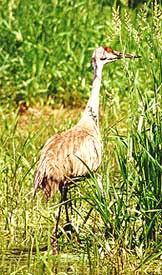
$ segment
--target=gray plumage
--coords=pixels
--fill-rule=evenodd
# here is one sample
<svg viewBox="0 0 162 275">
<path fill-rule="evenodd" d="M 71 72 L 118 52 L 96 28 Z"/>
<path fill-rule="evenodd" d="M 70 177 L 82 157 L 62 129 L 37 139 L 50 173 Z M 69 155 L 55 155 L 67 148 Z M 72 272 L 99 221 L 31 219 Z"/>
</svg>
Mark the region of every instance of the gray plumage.
<svg viewBox="0 0 162 275">
<path fill-rule="evenodd" d="M 47 199 L 55 193 L 59 189 L 61 190 L 62 186 L 70 183 L 70 179 L 77 177 L 86 175 L 88 171 L 87 166 L 88 166 L 90 170 L 95 171 L 99 166 L 101 162 L 102 145 L 99 128 L 99 93 L 101 84 L 102 70 L 104 65 L 122 58 L 135 58 L 139 56 L 128 54 L 123 54 L 106 47 L 99 47 L 94 52 L 92 56 L 92 61 L 94 76 L 91 94 L 86 106 L 85 110 L 79 122 L 71 129 L 56 135 L 47 140 L 42 151 L 41 155 L 35 175 L 35 179 L 34 194 L 38 188 L 43 189 Z"/>
<path fill-rule="evenodd" d="M 55 135 L 48 140 L 43 149 L 39 162 L 37 170 L 35 177 L 35 190 L 39 188 L 43 189 L 47 198 L 51 196 L 63 185 L 68 183 L 70 178 L 74 178 L 80 176 L 86 175 L 87 171 L 86 165 L 93 171 L 97 169 L 100 164 L 101 160 L 101 143 L 95 124 L 93 128 L 90 123 L 80 123 L 67 131 L 56 135 Z"/>
</svg>

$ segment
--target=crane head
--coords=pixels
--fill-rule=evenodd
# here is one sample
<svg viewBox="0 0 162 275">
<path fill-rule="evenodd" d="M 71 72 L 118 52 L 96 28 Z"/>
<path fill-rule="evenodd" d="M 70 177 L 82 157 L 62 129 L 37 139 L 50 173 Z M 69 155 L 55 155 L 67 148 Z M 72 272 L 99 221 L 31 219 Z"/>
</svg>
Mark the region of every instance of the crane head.
<svg viewBox="0 0 162 275">
<path fill-rule="evenodd" d="M 102 46 L 98 48 L 94 51 L 94 52 L 92 56 L 92 61 L 93 65 L 96 64 L 100 64 L 102 66 L 108 63 L 113 62 L 120 59 L 125 58 L 137 58 L 141 57 L 139 55 L 131 54 L 122 53 L 111 49 L 111 48 L 103 46 Z"/>
</svg>

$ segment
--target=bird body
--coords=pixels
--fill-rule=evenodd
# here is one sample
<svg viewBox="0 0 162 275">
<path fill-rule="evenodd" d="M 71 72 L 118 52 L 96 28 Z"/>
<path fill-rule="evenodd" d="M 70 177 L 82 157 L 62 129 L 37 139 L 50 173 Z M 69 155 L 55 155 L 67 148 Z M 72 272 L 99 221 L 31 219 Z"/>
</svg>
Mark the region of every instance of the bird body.
<svg viewBox="0 0 162 275">
<path fill-rule="evenodd" d="M 89 171 L 89 170 L 94 171 L 98 168 L 101 162 L 102 150 L 102 145 L 99 127 L 99 96 L 102 74 L 102 70 L 104 65 L 122 58 L 135 58 L 140 56 L 129 54 L 125 54 L 115 51 L 110 48 L 101 46 L 95 50 L 92 56 L 92 63 L 94 75 L 91 94 L 81 118 L 75 126 L 68 130 L 55 135 L 48 139 L 43 148 L 35 175 L 34 186 L 34 195 L 38 188 L 42 189 L 47 199 L 50 197 L 59 189 L 61 193 L 61 205 L 60 203 L 55 229 L 52 235 L 51 243 L 53 254 L 57 254 L 59 250 L 58 243 L 58 228 L 62 204 L 64 200 L 67 230 L 69 231 L 70 221 L 68 213 L 68 208 L 67 193 L 69 184 L 75 179 L 81 176 L 85 176 Z"/>
<path fill-rule="evenodd" d="M 102 146 L 99 134 L 97 127 L 93 127 L 90 123 L 84 121 L 79 123 L 71 129 L 61 133 L 55 135 L 49 139 L 44 146 L 40 159 L 37 170 L 35 178 L 35 190 L 39 188 L 43 189 L 47 199 L 55 193 L 59 189 L 65 184 L 69 183 L 71 179 L 81 176 L 86 175 L 88 166 L 90 170 L 95 171 L 99 166 L 101 162 L 101 151 Z"/>
<path fill-rule="evenodd" d="M 43 189 L 47 199 L 55 193 L 59 189 L 61 190 L 62 186 L 68 185 L 73 178 L 86 175 L 88 172 L 88 167 L 91 171 L 95 171 L 99 166 L 101 162 L 102 145 L 99 128 L 99 96 L 102 74 L 102 70 L 104 65 L 122 58 L 135 58 L 140 56 L 129 54 L 125 54 L 114 51 L 110 48 L 101 46 L 95 50 L 92 56 L 92 63 L 94 75 L 91 94 L 81 118 L 77 124 L 69 130 L 55 135 L 48 139 L 42 151 L 35 176 L 34 194 L 38 188 Z"/>
</svg>

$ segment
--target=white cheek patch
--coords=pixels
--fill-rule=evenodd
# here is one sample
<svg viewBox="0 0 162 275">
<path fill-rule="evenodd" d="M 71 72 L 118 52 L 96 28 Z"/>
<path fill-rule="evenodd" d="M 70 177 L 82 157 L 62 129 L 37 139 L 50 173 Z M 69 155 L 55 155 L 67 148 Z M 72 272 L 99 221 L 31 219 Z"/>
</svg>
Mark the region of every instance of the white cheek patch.
<svg viewBox="0 0 162 275">
<path fill-rule="evenodd" d="M 118 57 L 114 54 L 112 53 L 108 53 L 104 55 L 106 56 L 105 57 L 108 59 L 112 60 Z"/>
</svg>

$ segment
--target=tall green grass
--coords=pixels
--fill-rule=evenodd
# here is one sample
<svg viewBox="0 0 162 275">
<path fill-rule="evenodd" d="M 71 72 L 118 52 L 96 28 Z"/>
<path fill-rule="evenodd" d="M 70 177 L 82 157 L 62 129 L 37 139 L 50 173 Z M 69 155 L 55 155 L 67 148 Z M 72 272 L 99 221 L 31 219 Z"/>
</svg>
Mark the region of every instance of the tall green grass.
<svg viewBox="0 0 162 275">
<path fill-rule="evenodd" d="M 162 253 L 161 230 L 162 131 L 161 94 L 161 11 L 156 1 L 141 5 L 137 10 L 131 10 L 126 7 L 109 6 L 105 1 L 41 1 L 22 1 L 3 1 L 0 10 L 0 87 L 0 121 L 1 125 L 0 136 L 0 197 L 0 230 L 1 258 L 0 269 L 1 273 L 16 274 L 52 274 L 53 266 L 58 268 L 58 272 L 70 272 L 74 274 L 101 274 L 117 274 L 121 273 L 130 274 L 160 274 L 160 257 Z M 104 67 L 101 94 L 101 130 L 104 147 L 102 165 L 95 175 L 91 174 L 89 179 L 79 183 L 71 191 L 71 199 L 73 203 L 72 222 L 77 234 L 70 239 L 64 231 L 59 241 L 61 253 L 57 259 L 50 255 L 50 238 L 57 214 L 59 197 L 58 193 L 47 205 L 40 192 L 33 201 L 32 190 L 35 166 L 41 149 L 48 136 L 71 127 L 78 118 L 78 109 L 72 110 L 72 106 L 84 107 L 91 88 L 92 75 L 90 61 L 92 52 L 97 45 L 106 45 L 118 50 L 141 55 L 141 59 L 115 62 Z M 16 107 L 22 103 L 28 108 L 24 111 Z M 59 112 L 55 110 L 59 107 L 71 106 L 67 110 L 62 108 Z M 60 228 L 63 232 L 64 217 L 63 213 Z M 47 251 L 42 253 L 41 248 L 47 245 Z M 52 105 L 51 109 L 42 105 Z"/>
</svg>

